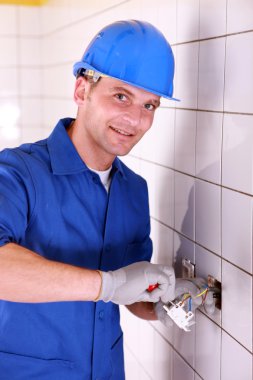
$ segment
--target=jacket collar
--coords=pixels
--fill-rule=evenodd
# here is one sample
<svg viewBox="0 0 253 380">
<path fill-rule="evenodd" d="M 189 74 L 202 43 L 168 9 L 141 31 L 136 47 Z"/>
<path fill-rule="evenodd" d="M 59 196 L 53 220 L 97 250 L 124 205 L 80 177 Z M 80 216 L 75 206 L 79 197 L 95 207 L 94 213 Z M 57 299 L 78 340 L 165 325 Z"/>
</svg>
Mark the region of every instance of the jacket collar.
<svg viewBox="0 0 253 380">
<path fill-rule="evenodd" d="M 56 126 L 47 140 L 48 151 L 49 153 L 53 174 L 58 175 L 64 175 L 77 174 L 89 170 L 84 162 L 79 155 L 74 145 L 68 135 L 66 129 L 74 119 L 70 118 L 63 118 L 65 119 L 60 119 Z M 123 166 L 120 160 L 116 157 L 113 163 L 113 171 L 118 171 L 121 173 L 122 177 L 126 178 L 124 171 Z"/>
</svg>

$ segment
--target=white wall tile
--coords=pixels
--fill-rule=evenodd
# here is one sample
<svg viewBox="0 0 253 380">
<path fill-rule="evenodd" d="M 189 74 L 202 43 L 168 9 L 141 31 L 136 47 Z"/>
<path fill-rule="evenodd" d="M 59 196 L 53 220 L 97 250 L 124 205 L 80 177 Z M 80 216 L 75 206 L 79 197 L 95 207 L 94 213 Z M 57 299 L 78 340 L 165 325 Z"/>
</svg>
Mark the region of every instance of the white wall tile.
<svg viewBox="0 0 253 380">
<path fill-rule="evenodd" d="M 41 34 L 42 33 L 41 26 L 41 8 L 37 6 L 19 6 L 18 10 L 19 28 L 19 34 L 22 35 L 27 35 L 37 36 Z"/>
<path fill-rule="evenodd" d="M 139 364 L 137 360 L 130 350 L 125 346 L 124 349 L 124 358 L 125 372 L 125 376 L 126 380 L 133 380 L 131 379 L 139 380 Z"/>
<path fill-rule="evenodd" d="M 222 246 L 223 252 L 222 254 L 224 258 L 252 274 L 252 210 L 252 197 L 226 189 L 222 189 Z"/>
<path fill-rule="evenodd" d="M 170 167 L 174 167 L 174 138 L 175 110 L 167 108 L 159 108 L 156 112 L 155 119 L 153 125 L 151 129 L 154 133 L 153 138 L 154 136 L 152 152 L 153 150 L 155 152 L 154 157 L 154 161 L 162 165 Z"/>
<path fill-rule="evenodd" d="M 145 369 L 144 369 L 141 367 L 139 367 L 139 380 L 152 380 L 150 376 L 146 373 Z M 133 379 L 128 379 L 131 380 Z"/>
<path fill-rule="evenodd" d="M 231 188 L 248 193 L 253 194 L 253 131 L 252 126 L 253 120 L 253 116 L 225 114 L 224 121 L 223 144 L 222 171 L 222 184 Z"/>
<path fill-rule="evenodd" d="M 114 8 L 110 10 L 107 2 L 104 2 L 104 9 L 103 18 L 106 22 L 104 25 L 115 21 L 129 19 L 140 19 L 142 14 L 145 14 L 142 19 L 149 21 L 152 9 L 152 5 L 150 5 L 150 0 L 146 1 L 146 9 L 145 11 L 143 0 L 134 0 L 130 2 L 115 0 L 112 2 L 115 3 Z M 154 14 L 153 23 L 157 21 L 157 11 L 155 10 Z M 101 4 L 98 0 L 98 8 L 102 9 L 101 8 Z"/>
<path fill-rule="evenodd" d="M 17 11 L 17 7 L 10 5 L 0 5 L 0 35 L 15 35 L 17 32 L 17 28 L 18 24 L 17 22 L 18 18 Z"/>
<path fill-rule="evenodd" d="M 85 4 L 85 8 L 83 0 L 64 0 L 66 4 L 69 15 L 70 14 L 72 22 L 76 22 L 83 18 L 84 19 L 88 17 L 96 17 L 96 12 L 100 12 L 104 13 L 104 18 L 107 9 L 111 13 L 116 13 L 118 8 L 121 9 L 125 2 L 118 0 L 108 0 L 102 3 L 101 0 L 93 0 L 92 3 Z M 139 0 L 135 0 L 131 2 L 135 10 L 139 4 Z M 62 2 L 62 0 L 58 0 L 60 1 Z"/>
<path fill-rule="evenodd" d="M 75 103 L 70 99 L 61 99 L 45 98 L 41 100 L 41 106 L 43 110 L 43 123 L 46 127 L 47 128 L 54 127 L 60 118 L 65 117 L 75 117 L 76 115 L 76 108 L 77 110 Z"/>
<path fill-rule="evenodd" d="M 41 69 L 31 68 L 25 68 L 19 67 L 18 71 L 20 87 L 19 90 L 19 94 L 22 96 L 39 96 L 43 93 L 42 92 L 43 74 Z"/>
<path fill-rule="evenodd" d="M 230 336 L 226 332 L 222 331 L 222 346 L 221 355 L 222 353 L 221 360 L 221 380 L 236 380 L 240 379 L 247 380 L 252 380 L 252 355 Z"/>
<path fill-rule="evenodd" d="M 0 128 L 0 150 L 7 148 L 12 148 L 16 147 L 20 145 L 20 139 L 19 137 L 10 139 L 3 136 L 2 135 L 1 126 Z"/>
<path fill-rule="evenodd" d="M 20 104 L 21 106 L 21 110 L 20 121 L 22 125 L 28 127 L 41 125 L 42 123 L 42 109 L 41 107 L 42 103 L 40 98 L 21 98 Z"/>
<path fill-rule="evenodd" d="M 177 172 L 175 174 L 175 229 L 193 240 L 195 237 L 195 182 L 194 178 Z"/>
<path fill-rule="evenodd" d="M 38 141 L 43 139 L 44 137 L 42 127 L 38 124 L 39 125 L 34 125 L 29 127 L 25 126 L 22 126 L 21 128 L 21 132 L 20 143 L 29 143 Z"/>
<path fill-rule="evenodd" d="M 10 98 L 0 98 L 0 139 L 1 149 L 5 147 L 11 147 L 16 146 L 20 144 L 21 129 L 20 120 L 20 103 L 17 98 L 12 97 Z"/>
<path fill-rule="evenodd" d="M 57 0 L 55 1 L 50 1 L 46 3 L 42 8 L 41 6 L 42 20 L 42 29 L 43 33 L 50 33 L 54 31 L 59 28 L 63 27 L 64 25 L 68 24 L 69 20 L 68 15 L 69 14 L 68 10 L 69 3 L 68 5 L 68 0 Z"/>
<path fill-rule="evenodd" d="M 152 262 L 157 263 L 163 264 L 171 266 L 173 265 L 174 258 L 173 237 L 173 230 L 169 228 L 157 221 L 152 219 L 151 224 L 151 235 L 153 243 L 153 255 Z"/>
<path fill-rule="evenodd" d="M 199 36 L 199 0 L 178 0 L 177 3 L 177 42 L 182 42 L 194 40 L 197 40 Z"/>
<path fill-rule="evenodd" d="M 36 37 L 29 38 L 23 37 L 20 40 L 20 50 L 19 61 L 21 65 L 32 66 L 40 66 L 41 64 L 41 48 L 40 39 Z"/>
<path fill-rule="evenodd" d="M 199 35 L 200 39 L 205 38 L 209 38 L 215 36 L 220 36 L 226 34 L 226 0 L 200 0 L 200 26 Z"/>
<path fill-rule="evenodd" d="M 154 365 L 154 361 L 155 354 L 154 356 L 155 336 L 155 332 L 153 328 L 147 321 L 141 320 L 140 319 L 139 330 L 139 340 L 140 338 L 139 346 L 140 344 L 139 358 L 138 356 L 139 361 L 145 370 L 149 375 L 151 378 L 155 377 L 156 370 L 157 370 Z"/>
<path fill-rule="evenodd" d="M 191 263 L 195 264 L 195 245 L 192 241 L 177 233 L 174 233 L 174 251 L 175 271 L 176 277 L 182 277 L 182 261 L 184 258 L 189 259 Z"/>
<path fill-rule="evenodd" d="M 195 111 L 176 110 L 175 135 L 175 169 L 179 170 L 188 174 L 195 175 L 195 154 L 196 132 L 196 119 L 197 115 Z"/>
<path fill-rule="evenodd" d="M 174 351 L 173 354 L 173 380 L 194 380 L 194 372 L 192 368 Z"/>
<path fill-rule="evenodd" d="M 158 10 L 156 6 L 155 8 L 152 0 L 140 0 L 141 6 L 141 12 L 143 19 L 154 24 L 157 24 L 158 20 Z"/>
<path fill-rule="evenodd" d="M 222 129 L 222 121 L 223 117 L 221 113 L 203 112 L 197 112 L 197 125 L 196 148 L 196 174 L 199 178 L 208 180 L 217 184 L 221 184 L 221 163 Z"/>
<path fill-rule="evenodd" d="M 43 73 L 42 91 L 44 96 L 55 97 L 60 97 L 58 98 L 67 97 L 73 99 L 74 90 L 75 84 L 75 78 L 72 74 L 72 65 L 66 64 L 60 66 L 44 68 Z"/>
<path fill-rule="evenodd" d="M 188 363 L 193 367 L 195 366 L 195 333 L 196 325 L 192 325 L 191 327 L 191 331 L 190 331 L 186 333 L 186 332 L 175 325 L 174 327 L 174 331 L 173 344 L 175 348 L 186 361 Z"/>
<path fill-rule="evenodd" d="M 172 228 L 174 225 L 174 172 L 170 169 L 161 166 L 155 165 L 155 189 L 156 187 L 155 194 L 156 192 L 155 200 L 155 204 L 154 217 Z"/>
<path fill-rule="evenodd" d="M 229 263 L 223 260 L 222 267 L 222 327 L 238 341 L 252 352 L 252 277 Z"/>
<path fill-rule="evenodd" d="M 221 252 L 221 188 L 217 186 L 197 179 L 196 184 L 196 241 L 205 247 L 218 254 L 222 253 Z"/>
<path fill-rule="evenodd" d="M 18 61 L 17 40 L 15 37 L 1 37 L 0 40 L 0 48 L 1 54 L 0 67 L 5 67 L 10 68 L 8 67 L 13 66 L 17 65 Z"/>
<path fill-rule="evenodd" d="M 241 32 L 242 31 L 251 30 L 253 27 L 253 4 L 251 0 L 242 0 L 239 2 L 236 0 L 228 0 L 227 5 L 227 33 Z"/>
<path fill-rule="evenodd" d="M 120 157 L 120 160 L 126 164 L 129 168 L 135 172 L 135 173 L 140 174 L 140 160 L 128 154 L 128 155 Z"/>
<path fill-rule="evenodd" d="M 156 203 L 156 193 L 155 174 L 155 170 L 156 168 L 154 164 L 147 162 L 142 160 L 141 162 L 140 160 L 140 172 L 141 176 L 143 176 L 147 182 L 148 188 L 149 200 L 150 214 L 152 217 L 155 213 Z"/>
<path fill-rule="evenodd" d="M 199 59 L 199 71 L 198 94 L 198 108 L 201 109 L 206 110 L 223 111 L 224 78 L 225 49 L 225 38 L 216 39 L 200 42 Z"/>
<path fill-rule="evenodd" d="M 220 361 L 221 339 L 221 329 L 215 324 L 207 318 L 204 315 L 197 311 L 196 314 L 196 369 L 199 374 L 206 380 L 220 380 Z"/>
<path fill-rule="evenodd" d="M 172 349 L 170 345 L 156 332 L 155 331 L 154 340 L 154 379 L 165 380 L 175 380 L 173 376 L 172 375 Z"/>
<path fill-rule="evenodd" d="M 161 322 L 157 320 L 155 321 L 151 321 L 150 323 L 153 327 L 155 330 L 157 332 L 168 342 L 172 343 L 173 342 L 174 324 L 172 320 L 170 326 L 166 326 Z"/>
<path fill-rule="evenodd" d="M 156 144 L 156 140 L 158 132 L 154 125 L 145 133 L 143 137 L 138 143 L 139 156 L 144 159 L 154 162 L 157 162 L 156 156 L 158 146 Z"/>
<path fill-rule="evenodd" d="M 178 45 L 176 49 L 176 61 L 175 76 L 176 80 L 175 85 L 175 90 L 176 96 L 181 100 L 177 103 L 177 107 L 189 108 L 193 108 L 193 109 L 197 107 L 197 101 L 198 67 L 198 63 L 199 43 L 190 43 L 188 44 Z"/>
<path fill-rule="evenodd" d="M 17 96 L 19 92 L 19 87 L 20 89 L 18 78 L 18 71 L 17 67 L 13 67 L 11 68 L 0 68 L 0 84 L 1 82 L 0 89 L 0 96 L 5 98 L 11 96 Z"/>
<path fill-rule="evenodd" d="M 221 258 L 215 255 L 201 247 L 197 245 L 195 247 L 195 261 L 196 267 L 195 269 L 196 273 L 196 277 L 203 278 L 207 283 L 208 275 L 212 275 L 215 279 L 221 282 Z M 221 311 L 215 308 L 215 312 L 211 315 L 207 313 L 210 318 L 218 324 L 221 325 Z M 205 307 L 201 307 L 201 311 L 205 313 Z"/>
<path fill-rule="evenodd" d="M 253 41 L 253 32 L 249 33 L 230 36 L 227 38 L 225 80 L 225 88 L 224 109 L 227 111 L 233 111 L 245 113 L 252 113 L 253 105 L 253 73 L 252 69 L 253 63 L 253 51 L 252 47 Z"/>
<path fill-rule="evenodd" d="M 129 312 L 125 306 L 120 306 L 121 324 L 123 330 L 124 336 L 124 344 L 132 353 L 136 358 L 138 360 L 140 352 L 140 323 L 145 322 L 135 316 L 131 313 Z"/>
<path fill-rule="evenodd" d="M 158 13 L 158 24 L 159 28 L 165 36 L 167 40 L 168 40 L 170 44 L 174 44 L 176 41 L 176 26 L 177 16 L 176 18 L 177 12 L 177 0 L 170 0 L 169 2 L 166 0 L 159 0 L 156 5 Z"/>
</svg>

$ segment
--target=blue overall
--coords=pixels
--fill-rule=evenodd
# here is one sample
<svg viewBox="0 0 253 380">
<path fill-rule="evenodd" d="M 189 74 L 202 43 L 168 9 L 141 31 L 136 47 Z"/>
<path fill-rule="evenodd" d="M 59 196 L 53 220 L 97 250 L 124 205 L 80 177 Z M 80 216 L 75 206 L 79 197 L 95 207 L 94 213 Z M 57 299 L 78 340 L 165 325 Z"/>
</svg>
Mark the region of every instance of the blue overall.
<svg viewBox="0 0 253 380">
<path fill-rule="evenodd" d="M 5 150 L 0 153 L 0 246 L 13 242 L 32 250 L 48 259 L 93 269 L 113 270 L 137 261 L 150 260 L 152 252 L 152 244 L 150 238 L 150 225 L 146 182 L 128 168 L 116 157 L 113 166 L 113 174 L 109 195 L 104 188 L 97 174 L 89 170 L 79 156 L 66 131 L 67 127 L 72 120 L 68 118 L 59 121 L 49 138 L 32 144 L 25 144 L 18 148 Z M 118 306 L 110 302 L 58 302 L 30 304 L 0 301 L 0 380 L 124 380 L 123 339 Z"/>
</svg>

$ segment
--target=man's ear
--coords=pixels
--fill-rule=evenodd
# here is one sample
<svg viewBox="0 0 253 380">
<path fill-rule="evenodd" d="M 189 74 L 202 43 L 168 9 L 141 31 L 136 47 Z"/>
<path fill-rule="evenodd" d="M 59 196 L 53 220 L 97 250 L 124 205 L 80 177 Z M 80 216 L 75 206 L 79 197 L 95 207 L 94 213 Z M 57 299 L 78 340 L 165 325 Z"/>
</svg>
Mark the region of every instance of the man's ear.
<svg viewBox="0 0 253 380">
<path fill-rule="evenodd" d="M 74 99 L 75 103 L 79 106 L 82 106 L 84 103 L 86 98 L 87 98 L 90 88 L 90 84 L 86 78 L 81 76 L 78 78 L 77 79 L 75 85 L 74 95 Z"/>
</svg>

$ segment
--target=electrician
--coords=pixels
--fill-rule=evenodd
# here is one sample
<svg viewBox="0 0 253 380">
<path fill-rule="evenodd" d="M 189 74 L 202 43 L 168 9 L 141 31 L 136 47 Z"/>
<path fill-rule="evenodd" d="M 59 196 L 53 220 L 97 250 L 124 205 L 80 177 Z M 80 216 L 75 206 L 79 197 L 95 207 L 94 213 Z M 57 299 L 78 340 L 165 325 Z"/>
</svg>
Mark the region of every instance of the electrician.
<svg viewBox="0 0 253 380">
<path fill-rule="evenodd" d="M 153 306 L 157 301 L 166 303 L 174 298 L 175 279 L 173 268 L 150 263 L 152 251 L 147 186 L 144 180 L 124 165 L 117 156 L 125 156 L 150 128 L 161 97 L 173 99 L 174 58 L 170 45 L 159 31 L 147 22 L 130 20 L 116 22 L 102 29 L 89 44 L 81 60 L 74 65 L 75 85 L 74 100 L 78 108 L 76 119 L 67 118 L 61 119 L 47 139 L 13 149 L 6 149 L 0 153 L 0 365 L 0 380 L 22 380 L 26 379 L 47 380 L 108 380 L 124 380 L 123 342 L 118 304 L 127 305 L 130 311 L 142 318 L 157 319 Z M 148 287 L 159 284 L 152 292 L 147 291 Z"/>
</svg>

